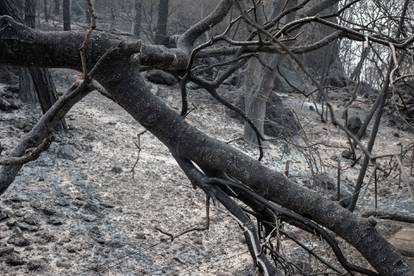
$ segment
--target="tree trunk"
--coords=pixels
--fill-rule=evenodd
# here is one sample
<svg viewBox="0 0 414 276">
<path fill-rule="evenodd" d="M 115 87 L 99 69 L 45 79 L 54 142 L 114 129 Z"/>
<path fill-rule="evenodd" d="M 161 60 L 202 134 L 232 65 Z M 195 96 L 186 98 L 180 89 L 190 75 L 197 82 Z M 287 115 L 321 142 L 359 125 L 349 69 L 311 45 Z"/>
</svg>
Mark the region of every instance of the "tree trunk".
<svg viewBox="0 0 414 276">
<path fill-rule="evenodd" d="M 71 29 L 71 0 L 63 0 L 63 30 L 66 31 L 70 31 Z"/>
<path fill-rule="evenodd" d="M 46 0 L 44 0 L 44 17 L 46 22 L 48 22 L 49 18 L 48 5 L 48 1 Z"/>
<path fill-rule="evenodd" d="M 158 15 L 157 27 L 156 31 L 155 40 L 155 44 L 160 44 L 165 45 L 168 43 L 167 38 L 167 26 L 168 22 L 169 4 L 169 0 L 159 0 Z"/>
<path fill-rule="evenodd" d="M 32 28 L 35 28 L 36 14 L 36 0 L 26 0 L 25 3 L 25 17 L 24 15 L 26 25 Z"/>
<path fill-rule="evenodd" d="M 100 33 L 91 36 L 91 43 L 97 46 L 89 51 L 90 67 L 99 60 L 100 65 L 93 78 L 101 83 L 114 101 L 123 108 L 138 122 L 166 145 L 176 159 L 184 159 L 190 163 L 228 177 L 271 203 L 271 206 L 282 206 L 334 232 L 357 249 L 381 275 L 402 276 L 413 275 L 413 269 L 395 248 L 390 245 L 375 229 L 375 222 L 360 217 L 337 204 L 325 198 L 320 194 L 302 187 L 280 173 L 274 171 L 229 145 L 206 135 L 187 122 L 184 118 L 151 92 L 143 77 L 139 66 L 131 57 L 138 49 L 136 44 L 126 42 L 120 47 L 120 40 L 113 41 L 112 37 Z M 1 17 L 0 23 L 9 26 L 6 30 L 0 31 L 0 46 L 8 51 L 0 51 L 0 62 L 6 62 L 18 65 L 33 64 L 40 66 L 61 67 L 81 70 L 80 58 L 76 55 L 84 40 L 82 33 L 76 32 L 63 34 L 59 32 L 52 33 L 34 32 L 19 24 L 15 24 L 7 17 Z M 15 156 L 22 156 L 28 148 L 39 144 L 48 135 L 58 119 L 64 116 L 76 102 L 86 95 L 79 93 L 73 93 L 59 99 L 57 105 L 41 119 L 31 132 L 27 134 L 10 155 Z M 168 50 L 159 53 L 158 48 L 140 44 L 139 48 L 143 56 L 141 60 L 143 66 L 156 67 L 158 60 L 166 67 L 170 64 L 185 66 L 188 62 L 188 55 L 175 55 L 180 49 Z M 23 164 L 2 166 L 0 170 L 0 194 L 4 193 L 16 176 Z M 114 47 L 119 47 L 101 60 L 102 55 Z M 146 59 L 145 55 L 150 55 L 156 59 Z M 207 183 L 212 187 L 219 187 L 212 183 Z M 191 43 L 182 43 L 183 46 Z"/>
<path fill-rule="evenodd" d="M 134 3 L 135 16 L 133 26 L 133 34 L 138 37 L 140 37 L 141 30 L 142 26 L 142 0 L 135 0 Z"/>
<path fill-rule="evenodd" d="M 35 103 L 36 101 L 36 97 L 35 95 L 33 82 L 30 73 L 29 69 L 25 67 L 21 67 L 23 68 L 20 68 L 19 83 L 19 92 L 20 98 L 22 102 L 29 103 Z"/>
<path fill-rule="evenodd" d="M 19 84 L 20 96 L 22 101 L 28 103 L 35 103 L 36 101 L 35 91 L 32 79 L 30 72 L 28 68 L 21 68 L 20 75 Z M 34 28 L 36 19 L 36 0 L 25 0 L 24 11 L 24 21 L 27 26 Z"/>
<path fill-rule="evenodd" d="M 248 117 L 251 120 L 262 135 L 264 134 L 264 126 L 266 114 L 266 108 L 269 97 L 276 83 L 281 82 L 276 69 L 283 61 L 287 60 L 279 55 L 263 54 L 265 55 L 261 55 L 262 61 L 267 63 L 266 66 L 262 66 L 259 62 L 252 60 L 250 64 L 250 70 L 253 70 L 256 74 L 252 74 L 249 71 L 250 80 L 245 82 L 245 112 Z M 257 136 L 255 132 L 248 123 L 245 123 L 244 132 L 244 140 L 251 145 L 258 145 Z M 273 12 L 272 17 L 275 17 L 282 9 L 281 3 L 277 1 L 273 1 Z M 283 128 L 297 127 L 296 121 L 293 121 L 291 127 L 280 123 L 280 133 L 284 133 Z M 291 112 L 284 107 L 280 100 L 281 106 L 274 107 L 280 109 L 281 114 Z M 289 2 L 287 9 L 295 5 L 296 5 L 297 0 Z M 296 15 L 293 13 L 288 16 L 288 20 L 289 20 Z M 257 75 L 257 70 L 261 71 L 260 78 Z M 257 84 L 257 79 L 260 79 L 259 84 Z M 260 16 L 257 17 L 260 24 Z M 262 69 L 253 68 L 258 66 Z M 291 133 L 290 131 L 286 133 Z"/>
<path fill-rule="evenodd" d="M 55 16 L 59 16 L 60 12 L 60 1 L 62 0 L 54 0 L 54 14 Z"/>
<path fill-rule="evenodd" d="M 336 41 L 326 46 L 322 47 L 318 50 L 307 53 L 302 56 L 302 61 L 305 67 L 310 70 L 311 74 L 316 78 L 320 80 L 324 78 L 327 79 L 328 85 L 331 84 L 335 86 L 343 84 L 344 77 L 345 75 L 343 66 L 339 56 L 339 41 Z M 313 23 L 308 25 L 302 30 L 304 35 L 299 42 L 310 44 L 315 42 L 331 34 L 335 31 L 331 28 L 320 24 Z M 338 10 L 338 3 L 332 5 L 317 13 L 319 15 L 326 15 L 336 13 Z M 313 5 L 310 3 L 310 12 L 315 12 L 313 8 L 320 4 L 316 1 Z M 337 17 L 333 17 L 326 20 L 328 20 L 337 23 Z"/>
<path fill-rule="evenodd" d="M 41 107 L 44 114 L 56 101 L 57 99 L 56 89 L 49 72 L 47 69 L 32 67 L 21 68 L 19 87 L 22 101 L 27 102 L 36 102 L 36 95 Z M 22 19 L 19 16 L 16 8 L 10 0 L 0 1 L 0 15 L 8 15 L 13 17 L 22 23 Z M 36 0 L 26 0 L 25 11 L 25 21 L 29 27 L 34 27 L 35 22 Z M 63 119 L 57 128 L 67 128 L 64 120 Z"/>
</svg>

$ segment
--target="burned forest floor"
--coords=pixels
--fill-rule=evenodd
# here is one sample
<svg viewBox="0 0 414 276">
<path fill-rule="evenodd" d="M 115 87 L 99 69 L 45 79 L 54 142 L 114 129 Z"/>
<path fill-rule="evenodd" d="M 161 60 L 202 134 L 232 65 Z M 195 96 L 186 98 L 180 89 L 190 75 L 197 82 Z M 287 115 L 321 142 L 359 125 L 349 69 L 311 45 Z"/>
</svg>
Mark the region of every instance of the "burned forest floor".
<svg viewBox="0 0 414 276">
<path fill-rule="evenodd" d="M 236 222 L 219 206 L 212 206 L 210 214 L 210 229 L 205 231 L 193 231 L 171 241 L 169 234 L 175 235 L 193 227 L 203 227 L 206 222 L 206 199 L 202 191 L 194 190 L 164 145 L 149 133 L 141 134 L 145 130 L 118 106 L 94 91 L 71 110 L 66 118 L 69 130 L 65 133 L 57 133 L 49 150 L 43 153 L 38 160 L 25 165 L 13 184 L 0 200 L 0 275 L 250 275 L 255 271 L 241 231 Z M 336 193 L 326 188 L 337 184 L 338 164 L 340 159 L 341 185 L 352 190 L 363 161 L 356 163 L 341 156 L 348 147 L 347 140 L 343 132 L 331 124 L 321 122 L 313 104 L 299 94 L 279 94 L 286 105 L 294 110 L 304 130 L 290 141 L 280 140 L 266 143 L 263 164 L 281 172 L 286 171 L 289 162 L 288 176 L 302 185 L 319 190 L 329 197 Z M 374 154 L 403 154 L 402 160 L 403 170 L 394 169 L 385 177 L 388 166 L 395 166 L 396 158 L 390 163 L 390 158 L 379 161 L 386 169 L 378 175 L 378 209 L 413 214 L 414 177 L 410 176 L 413 139 L 414 134 L 397 127 L 386 113 L 374 149 Z M 254 157 L 258 157 L 258 151 L 243 142 L 243 123 L 228 116 L 224 107 L 213 100 L 202 90 L 190 90 L 190 100 L 197 108 L 186 118 L 190 123 L 217 139 L 227 142 Z M 4 157 L 31 128 L 41 116 L 38 107 L 17 102 L 19 109 L 0 113 L 0 141 Z M 374 193 L 373 166 L 370 165 L 357 211 L 362 212 L 374 209 Z M 151 85 L 153 92 L 161 97 L 174 109 L 180 110 L 180 95 L 178 86 Z M 291 242 L 282 239 L 281 252 L 302 267 L 310 257 Z M 296 229 L 287 227 L 305 243 L 327 257 L 334 259 L 326 245 Z M 380 220 L 378 228 L 389 238 L 408 224 Z M 58 91 L 65 91 L 74 73 L 68 70 L 57 70 L 53 73 L 58 80 Z M 349 111 L 353 114 L 366 115 L 373 101 L 361 96 Z M 337 109 L 339 118 L 344 92 L 332 97 L 332 102 Z M 314 272 L 324 270 L 314 259 L 309 263 Z M 359 262 L 357 255 L 345 248 L 351 259 Z M 230 90 L 238 90 L 228 85 L 223 88 L 224 95 Z M 313 181 L 316 175 L 320 181 Z"/>
</svg>

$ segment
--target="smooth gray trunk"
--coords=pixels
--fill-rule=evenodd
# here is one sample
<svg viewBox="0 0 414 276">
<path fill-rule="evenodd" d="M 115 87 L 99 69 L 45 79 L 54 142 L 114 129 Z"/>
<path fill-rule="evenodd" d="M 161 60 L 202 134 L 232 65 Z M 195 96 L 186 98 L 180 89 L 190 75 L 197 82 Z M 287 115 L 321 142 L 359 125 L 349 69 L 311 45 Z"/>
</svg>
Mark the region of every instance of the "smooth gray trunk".
<svg viewBox="0 0 414 276">
<path fill-rule="evenodd" d="M 264 134 L 264 126 L 266 114 L 266 108 L 269 97 L 274 87 L 275 83 L 281 83 L 276 68 L 284 60 L 286 60 L 278 55 L 263 54 L 259 56 L 263 62 L 270 61 L 264 66 L 257 61 L 251 60 L 248 67 L 248 76 L 245 82 L 245 112 L 248 117 L 251 120 L 262 135 Z M 258 145 L 257 136 L 255 132 L 248 123 L 245 123 L 244 132 L 244 140 L 251 145 Z M 273 5 L 273 12 L 272 17 L 274 17 L 282 10 L 282 6 L 280 2 L 274 0 Z M 290 2 L 287 7 L 288 8 L 295 5 L 297 1 L 296 0 Z M 264 15 L 259 13 L 258 22 L 263 21 Z M 281 104 L 280 108 L 281 112 L 287 111 Z M 293 15 L 289 15 L 288 19 Z M 281 126 L 282 129 L 285 126 Z"/>
<path fill-rule="evenodd" d="M 269 67 L 263 67 L 262 71 L 262 75 L 260 81 L 258 85 L 253 87 L 245 98 L 245 110 L 246 114 L 251 120 L 262 135 L 264 134 L 264 124 L 266 113 L 266 108 L 267 102 L 272 91 L 277 74 L 275 68 L 277 67 L 280 61 L 279 56 L 275 55 L 272 56 L 268 55 L 264 55 L 266 60 L 270 59 L 271 60 L 269 64 L 266 65 Z M 256 145 L 258 144 L 256 132 L 252 129 L 248 123 L 245 123 L 244 134 L 244 138 L 246 142 L 250 144 Z"/>
</svg>

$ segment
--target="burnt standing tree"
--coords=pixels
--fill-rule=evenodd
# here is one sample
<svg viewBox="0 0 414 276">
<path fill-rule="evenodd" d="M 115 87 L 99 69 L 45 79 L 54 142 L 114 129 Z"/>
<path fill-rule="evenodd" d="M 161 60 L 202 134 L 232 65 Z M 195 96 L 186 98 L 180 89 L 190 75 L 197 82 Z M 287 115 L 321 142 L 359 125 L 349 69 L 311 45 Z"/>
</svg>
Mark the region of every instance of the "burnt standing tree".
<svg viewBox="0 0 414 276">
<path fill-rule="evenodd" d="M 24 100 L 34 102 L 37 95 L 37 98 L 44 114 L 57 100 L 57 95 L 55 86 L 51 76 L 48 70 L 43 68 L 33 67 L 31 63 L 29 67 L 21 69 L 20 80 L 20 93 Z M 26 0 L 25 5 L 24 22 L 30 27 L 34 28 L 36 19 L 36 1 L 32 0 Z M 9 0 L 0 1 L 0 15 L 7 15 L 12 16 L 16 21 L 23 22 L 19 15 L 18 10 L 14 3 Z M 65 128 L 65 122 L 63 118 L 57 127 L 61 128 Z"/>
<path fill-rule="evenodd" d="M 54 0 L 54 9 L 53 9 L 54 11 L 54 15 L 57 16 L 60 14 L 60 2 L 62 1 L 58 0 Z"/>
<path fill-rule="evenodd" d="M 68 31 L 71 30 L 71 0 L 63 0 L 63 6 L 62 4 L 63 12 L 63 29 L 64 31 Z"/>
<path fill-rule="evenodd" d="M 167 38 L 167 26 L 168 22 L 169 4 L 169 0 L 159 0 L 158 13 L 158 18 L 155 36 L 155 44 L 161 44 L 163 45 L 168 43 Z"/>
<path fill-rule="evenodd" d="M 1 160 L 2 168 L 0 172 L 0 193 L 6 192 L 25 162 L 35 159 L 46 146 L 54 125 L 78 102 L 96 87 L 96 81 L 105 89 L 98 89 L 123 108 L 137 121 L 166 145 L 177 162 L 194 186 L 201 188 L 208 196 L 216 199 L 230 212 L 243 230 L 249 250 L 256 265 L 264 275 L 284 275 L 279 264 L 283 261 L 279 258 L 266 235 L 272 235 L 278 219 L 324 239 L 330 246 L 343 268 L 336 273 L 360 273 L 368 275 L 413 275 L 414 270 L 400 254 L 377 232 L 374 219 L 365 219 L 317 193 L 300 186 L 283 175 L 264 166 L 258 161 L 244 154 L 231 146 L 210 137 L 186 122 L 185 118 L 170 108 L 159 98 L 153 95 L 141 74 L 142 69 L 154 68 L 174 72 L 182 77 L 184 82 L 191 80 L 205 89 L 213 96 L 228 107 L 237 110 L 218 95 L 216 89 L 239 68 L 246 55 L 262 52 L 267 53 L 286 54 L 295 62 L 295 55 L 312 51 L 333 41 L 330 36 L 310 45 L 297 45 L 289 47 L 281 43 L 286 34 L 311 22 L 325 25 L 337 30 L 338 36 L 358 41 L 368 40 L 388 47 L 392 50 L 406 51 L 414 39 L 410 38 L 400 41 L 387 37 L 373 37 L 314 16 L 305 17 L 286 24 L 287 28 L 279 25 L 280 20 L 291 12 L 282 8 L 275 17 L 268 18 L 266 22 L 257 22 L 236 0 L 222 0 L 210 14 L 187 30 L 179 37 L 176 48 L 147 44 L 140 40 L 128 40 L 103 32 L 93 31 L 93 27 L 87 32 L 39 32 L 19 23 L 7 16 L 0 16 L 0 48 L 7 51 L 0 51 L 0 62 L 22 66 L 29 65 L 75 69 L 83 73 L 83 79 L 74 84 L 70 90 L 57 101 L 15 148 L 10 158 Z M 200 57 L 214 56 L 231 56 L 229 66 L 213 81 L 207 81 L 192 72 L 194 62 Z M 224 20 L 234 5 L 239 12 L 239 16 L 231 21 L 230 25 L 222 35 L 213 37 L 205 44 L 195 46 L 195 41 L 208 30 Z M 350 263 L 340 250 L 335 234 L 354 247 L 373 266 L 364 268 Z M 247 40 L 233 40 L 226 35 L 237 21 L 244 21 L 252 27 L 254 34 Z M 266 226 L 263 234 L 259 233 L 252 218 Z M 183 115 L 187 115 L 186 92 L 183 88 Z M 214 47 L 216 42 L 227 42 L 226 48 L 221 43 Z M 397 66 L 391 58 L 390 68 Z M 248 209 L 242 208 L 241 201 Z"/>
<path fill-rule="evenodd" d="M 134 0 L 134 14 L 135 12 L 133 27 L 133 34 L 138 37 L 140 37 L 141 33 L 142 23 L 142 0 Z"/>
</svg>

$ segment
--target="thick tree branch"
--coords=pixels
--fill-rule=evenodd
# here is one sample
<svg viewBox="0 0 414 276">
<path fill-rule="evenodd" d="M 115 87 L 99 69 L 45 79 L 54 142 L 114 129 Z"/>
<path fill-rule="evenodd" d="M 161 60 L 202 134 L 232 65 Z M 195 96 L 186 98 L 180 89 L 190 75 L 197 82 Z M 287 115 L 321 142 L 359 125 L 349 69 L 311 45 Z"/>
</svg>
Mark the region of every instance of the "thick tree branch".
<svg viewBox="0 0 414 276">
<path fill-rule="evenodd" d="M 221 22 L 225 17 L 228 13 L 232 6 L 234 0 L 221 0 L 220 4 L 208 16 L 197 23 L 187 30 L 180 38 L 177 43 L 178 47 L 188 53 L 190 53 L 197 38 L 217 24 Z"/>
<path fill-rule="evenodd" d="M 163 142 L 173 154 L 196 164 L 201 168 L 205 168 L 225 174 L 243 183 L 260 196 L 295 212 L 333 231 L 360 251 L 362 254 L 381 275 L 409 276 L 414 273 L 413 268 L 409 267 L 405 259 L 383 238 L 379 235 L 374 226 L 369 220 L 361 218 L 345 209 L 338 204 L 326 199 L 319 194 L 302 187 L 288 179 L 282 174 L 272 170 L 234 148 L 206 135 L 187 123 L 182 117 L 151 93 L 140 73 L 140 68 L 131 56 L 136 53 L 140 53 L 142 65 L 154 66 L 152 62 L 164 68 L 187 64 L 187 54 L 179 49 L 171 50 L 142 44 L 138 41 L 126 43 L 115 37 L 96 32 L 92 35 L 88 55 L 88 66 L 92 67 L 109 49 L 117 49 L 101 63 L 100 69 L 96 71 L 95 79 L 101 83 L 113 100 L 126 110 L 131 116 Z M 28 30 L 6 17 L 0 17 L 0 62 L 41 66 L 63 67 L 81 70 L 81 63 L 78 51 L 83 41 L 83 34 L 74 32 L 50 34 Z M 55 121 L 60 118 L 89 91 L 83 89 L 81 93 L 71 93 L 59 100 L 26 137 L 12 155 L 22 156 L 26 149 L 36 145 L 47 136 Z M 0 193 L 3 193 L 10 183 L 10 175 L 4 174 L 4 167 L 0 173 Z M 15 175 L 21 166 L 12 166 L 7 169 Z M 23 57 L 29 60 L 24 62 Z"/>
</svg>

